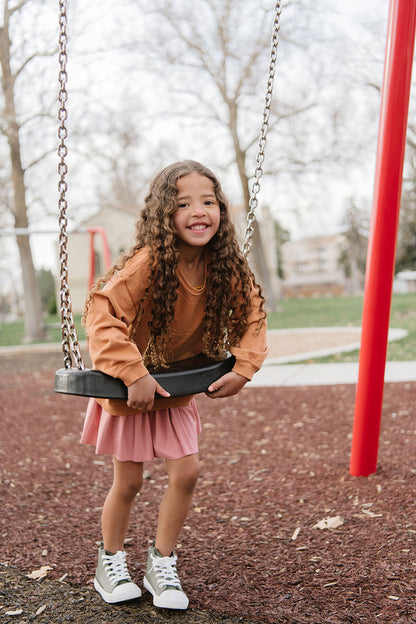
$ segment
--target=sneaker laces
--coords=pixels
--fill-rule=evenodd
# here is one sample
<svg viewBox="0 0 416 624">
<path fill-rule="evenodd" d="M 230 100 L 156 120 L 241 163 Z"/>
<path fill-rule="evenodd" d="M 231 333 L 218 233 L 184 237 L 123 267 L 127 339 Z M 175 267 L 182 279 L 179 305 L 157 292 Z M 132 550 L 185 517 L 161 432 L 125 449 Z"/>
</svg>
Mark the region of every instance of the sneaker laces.
<svg viewBox="0 0 416 624">
<path fill-rule="evenodd" d="M 173 555 L 169 557 L 159 557 L 152 554 L 151 556 L 156 578 L 160 584 L 176 588 L 182 591 L 176 568 L 177 555 Z"/>
<path fill-rule="evenodd" d="M 102 556 L 103 564 L 109 580 L 113 588 L 122 583 L 131 582 L 131 578 L 128 571 L 126 561 L 126 553 L 123 551 L 118 551 L 115 555 L 109 555 L 105 554 Z"/>
</svg>

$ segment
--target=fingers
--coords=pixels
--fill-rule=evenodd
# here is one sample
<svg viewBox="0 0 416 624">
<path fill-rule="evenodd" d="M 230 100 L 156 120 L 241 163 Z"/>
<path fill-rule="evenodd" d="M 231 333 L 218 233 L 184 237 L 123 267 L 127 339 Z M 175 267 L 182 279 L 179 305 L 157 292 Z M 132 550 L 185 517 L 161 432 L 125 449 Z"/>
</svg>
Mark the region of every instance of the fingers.
<svg viewBox="0 0 416 624">
<path fill-rule="evenodd" d="M 226 386 L 219 384 L 216 382 L 209 386 L 205 394 L 210 397 L 213 398 L 220 398 L 224 396 L 227 396 L 226 387 Z"/>
<path fill-rule="evenodd" d="M 217 392 L 220 388 L 222 386 L 218 386 L 218 388 L 215 383 L 209 386 L 207 390 L 207 393 L 213 393 Z"/>
<path fill-rule="evenodd" d="M 166 398 L 170 396 L 169 392 L 164 389 L 154 378 L 147 374 L 146 376 L 137 380 L 128 389 L 128 398 L 127 403 L 128 407 L 138 412 L 149 411 L 153 409 L 155 394 L 157 392 L 159 396 L 166 397 Z"/>
<path fill-rule="evenodd" d="M 153 406 L 154 401 L 153 398 L 151 400 L 146 402 L 142 401 L 127 401 L 127 406 L 131 409 L 135 410 L 137 412 L 142 412 L 151 410 Z"/>
<path fill-rule="evenodd" d="M 248 379 L 238 374 L 231 371 L 214 382 L 209 386 L 205 394 L 211 398 L 221 398 L 234 395 L 238 393 L 248 380 Z"/>
<path fill-rule="evenodd" d="M 169 392 L 164 389 L 157 381 L 155 391 L 156 392 L 161 396 L 166 398 L 171 396 Z"/>
<path fill-rule="evenodd" d="M 225 382 L 227 381 L 227 375 L 224 375 L 218 379 L 211 384 L 208 388 L 206 393 L 208 396 L 213 394 L 216 393 L 218 394 L 225 386 Z"/>
</svg>

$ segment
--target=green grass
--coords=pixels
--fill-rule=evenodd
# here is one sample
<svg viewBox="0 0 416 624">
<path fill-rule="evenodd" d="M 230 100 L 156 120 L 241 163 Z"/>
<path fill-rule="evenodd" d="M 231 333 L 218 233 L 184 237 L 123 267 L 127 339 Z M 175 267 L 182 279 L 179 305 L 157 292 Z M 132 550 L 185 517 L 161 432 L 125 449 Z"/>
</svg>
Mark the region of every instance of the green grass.
<svg viewBox="0 0 416 624">
<path fill-rule="evenodd" d="M 0 336 L 0 346 L 13 346 L 23 344 L 24 332 L 24 327 L 23 320 L 19 320 L 11 323 L 4 323 L 1 325 Z M 57 316 L 48 316 L 45 321 L 47 337 L 43 342 L 61 342 L 60 318 Z M 74 320 L 79 341 L 85 340 L 85 331 L 81 324 L 81 315 L 75 315 Z"/>
<path fill-rule="evenodd" d="M 333 327 L 360 326 L 361 322 L 363 298 L 358 296 L 328 298 L 284 300 L 280 302 L 280 311 L 269 314 L 268 325 L 270 329 L 286 329 L 304 327 Z M 409 333 L 406 338 L 389 344 L 387 358 L 394 361 L 416 360 L 416 293 L 406 295 L 393 295 L 390 319 L 390 327 L 406 329 Z M 0 334 L 0 346 L 8 346 L 22 344 L 24 334 L 23 321 L 19 321 L 14 323 L 2 324 Z M 61 342 L 61 335 L 59 327 L 60 322 L 58 317 L 47 317 L 46 322 L 48 330 L 48 339 L 44 342 Z M 335 362 L 358 361 L 358 351 L 312 360 L 316 362 Z M 80 314 L 74 317 L 79 340 L 85 340 L 85 331 L 81 325 Z"/>
<path fill-rule="evenodd" d="M 361 326 L 361 321 L 363 300 L 362 296 L 283 300 L 280 304 L 280 311 L 269 314 L 268 325 L 270 329 L 285 329 L 303 327 L 332 327 Z M 406 329 L 408 333 L 407 337 L 401 340 L 393 342 L 388 345 L 387 359 L 393 361 L 401 361 L 416 360 L 416 293 L 405 295 L 393 294 L 390 318 L 390 327 Z M 342 353 L 322 358 L 316 358 L 307 362 L 358 362 L 358 350 L 347 353 Z"/>
<path fill-rule="evenodd" d="M 268 314 L 268 324 L 271 329 L 283 329 L 304 327 L 361 326 L 361 320 L 363 298 L 358 296 L 350 297 L 312 298 L 282 300 L 279 305 L 280 311 Z"/>
</svg>

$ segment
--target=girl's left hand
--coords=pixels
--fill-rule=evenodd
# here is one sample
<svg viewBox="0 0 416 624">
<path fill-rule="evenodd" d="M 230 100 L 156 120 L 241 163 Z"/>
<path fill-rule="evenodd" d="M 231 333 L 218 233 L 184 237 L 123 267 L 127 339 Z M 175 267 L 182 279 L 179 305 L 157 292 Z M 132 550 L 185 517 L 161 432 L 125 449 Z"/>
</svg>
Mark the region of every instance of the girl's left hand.
<svg viewBox="0 0 416 624">
<path fill-rule="evenodd" d="M 237 394 L 249 380 L 238 373 L 230 372 L 221 377 L 209 386 L 205 395 L 211 398 L 221 398 L 231 396 Z"/>
<path fill-rule="evenodd" d="M 137 410 L 139 412 L 148 411 L 152 409 L 155 397 L 155 392 L 159 393 L 163 397 L 169 397 L 170 395 L 149 373 L 143 377 L 138 379 L 128 387 L 128 397 L 127 404 L 129 408 Z"/>
</svg>

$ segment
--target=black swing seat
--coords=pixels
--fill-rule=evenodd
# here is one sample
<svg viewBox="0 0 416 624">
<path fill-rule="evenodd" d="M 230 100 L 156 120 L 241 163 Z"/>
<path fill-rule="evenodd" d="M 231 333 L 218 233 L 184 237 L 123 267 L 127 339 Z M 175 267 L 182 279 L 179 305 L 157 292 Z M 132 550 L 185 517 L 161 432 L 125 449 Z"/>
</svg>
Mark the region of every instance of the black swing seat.
<svg viewBox="0 0 416 624">
<path fill-rule="evenodd" d="M 161 386 L 170 393 L 172 397 L 177 397 L 205 392 L 209 385 L 231 370 L 235 362 L 235 357 L 229 354 L 226 359 L 219 361 L 213 360 L 201 354 L 191 358 L 169 364 L 169 368 L 148 369 L 149 371 Z M 121 379 L 114 378 L 100 371 L 89 369 L 63 368 L 56 371 L 54 390 L 58 393 L 98 398 L 127 399 L 127 388 Z"/>
</svg>

